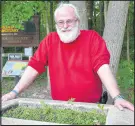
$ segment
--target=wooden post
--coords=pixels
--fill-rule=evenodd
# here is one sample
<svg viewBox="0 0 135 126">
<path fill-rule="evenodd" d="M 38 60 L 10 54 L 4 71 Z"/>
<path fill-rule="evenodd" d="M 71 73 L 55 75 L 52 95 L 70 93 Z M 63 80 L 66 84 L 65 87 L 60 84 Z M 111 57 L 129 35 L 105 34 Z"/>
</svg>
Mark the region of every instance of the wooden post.
<svg viewBox="0 0 135 126">
<path fill-rule="evenodd" d="M 3 58 L 2 59 L 3 47 L 0 47 L 1 56 L 0 54 L 1 62 L 0 62 L 1 71 L 2 71 L 2 68 L 3 68 Z M 1 73 L 0 82 L 3 80 L 2 74 Z M 2 72 L 1 72 L 2 73 Z"/>
<path fill-rule="evenodd" d="M 15 76 L 14 80 L 15 78 L 15 85 L 19 82 L 20 78 L 20 76 Z"/>
</svg>

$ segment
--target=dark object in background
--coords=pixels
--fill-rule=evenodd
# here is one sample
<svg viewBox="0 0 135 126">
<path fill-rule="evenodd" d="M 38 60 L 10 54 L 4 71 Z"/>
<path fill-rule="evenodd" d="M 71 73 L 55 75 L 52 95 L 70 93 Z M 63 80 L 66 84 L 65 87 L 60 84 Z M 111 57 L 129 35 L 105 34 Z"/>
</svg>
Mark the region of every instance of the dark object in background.
<svg viewBox="0 0 135 126">
<path fill-rule="evenodd" d="M 104 92 L 101 98 L 100 99 L 99 103 L 103 104 L 107 104 L 106 103 L 108 99 L 108 96 L 107 91 L 104 91 Z"/>
<path fill-rule="evenodd" d="M 28 32 L 36 32 L 36 28 L 35 23 L 31 21 L 26 21 L 28 22 L 24 22 L 24 30 L 23 31 L 27 33 Z"/>
</svg>

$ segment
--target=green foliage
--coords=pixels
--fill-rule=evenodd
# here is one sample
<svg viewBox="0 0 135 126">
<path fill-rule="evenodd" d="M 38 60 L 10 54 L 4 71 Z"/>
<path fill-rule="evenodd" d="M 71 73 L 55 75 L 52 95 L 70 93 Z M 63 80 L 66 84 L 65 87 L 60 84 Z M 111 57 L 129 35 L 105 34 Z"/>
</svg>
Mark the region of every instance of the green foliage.
<svg viewBox="0 0 135 126">
<path fill-rule="evenodd" d="M 37 6 L 39 2 L 35 2 L 23 1 L 25 2 L 21 1 L 5 1 L 7 2 L 3 2 L 2 5 L 2 26 L 14 26 L 15 28 L 23 30 L 24 28 L 22 24 L 24 22 L 28 20 L 34 15 L 35 11 L 38 12 Z"/>
<path fill-rule="evenodd" d="M 1 85 L 1 89 L 0 87 L 2 95 L 7 93 L 11 91 L 14 87 L 15 85 L 15 81 L 13 77 L 5 77 L 7 78 L 3 78 Z"/>
<path fill-rule="evenodd" d="M 134 28 L 133 30 L 134 24 L 134 1 L 130 1 L 128 12 L 127 20 L 129 25 L 129 48 L 130 56 L 130 60 L 134 61 Z M 126 54 L 127 50 L 127 30 L 125 27 L 125 34 L 123 43 L 122 47 L 121 58 L 123 60 L 127 60 L 127 52 Z"/>
<path fill-rule="evenodd" d="M 134 63 L 133 61 L 129 62 L 124 60 L 125 61 L 121 60 L 119 66 L 119 68 L 117 74 L 117 79 L 118 83 L 123 95 L 130 101 L 133 103 L 134 103 Z"/>
<path fill-rule="evenodd" d="M 46 77 L 46 73 L 41 74 L 43 75 L 38 76 L 36 80 L 35 80 L 31 86 L 32 87 L 30 87 L 23 92 L 25 93 L 22 93 L 26 96 L 25 97 L 29 96 L 27 97 L 32 97 L 32 94 L 36 92 L 37 92 L 42 89 L 43 90 L 46 88 L 47 84 Z M 2 95 L 7 93 L 11 91 L 15 86 L 16 85 L 15 82 L 15 78 L 13 77 L 4 77 L 1 84 L 1 93 Z M 33 89 L 34 87 L 34 91 Z"/>
<path fill-rule="evenodd" d="M 98 106 L 103 112 L 104 108 L 104 105 L 98 104 Z"/>
<path fill-rule="evenodd" d="M 21 70 L 25 70 L 27 66 L 24 66 L 24 68 L 23 66 Z"/>
<path fill-rule="evenodd" d="M 34 120 L 50 122 L 60 123 L 64 124 L 68 124 L 85 125 L 92 125 L 101 124 L 101 125 L 105 124 L 106 119 L 106 115 L 98 112 L 96 110 L 84 112 L 80 111 L 73 110 L 65 108 L 62 109 L 58 108 L 54 108 L 46 104 L 42 101 L 41 104 L 42 106 L 40 108 L 36 108 L 21 106 L 16 107 L 18 108 L 13 108 L 9 110 L 2 115 L 4 117 L 9 117 L 25 119 L 30 120 Z"/>
<path fill-rule="evenodd" d="M 68 101 L 69 104 L 73 104 L 73 103 L 75 100 L 75 98 L 70 98 Z"/>
<path fill-rule="evenodd" d="M 134 36 L 130 35 L 129 42 L 129 48 L 130 56 L 130 60 L 134 61 Z M 127 60 L 127 52 L 126 54 L 127 48 L 127 46 L 126 35 L 122 46 L 121 59 L 123 60 Z"/>
<path fill-rule="evenodd" d="M 134 1 L 130 1 L 129 5 L 128 16 L 129 22 L 131 27 L 132 25 L 133 27 L 133 22 L 134 18 L 133 20 L 134 16 Z M 133 33 L 133 29 L 131 29 L 132 31 Z"/>
<path fill-rule="evenodd" d="M 39 82 L 42 78 L 43 79 L 47 78 L 47 71 L 37 77 L 37 79 Z"/>
<path fill-rule="evenodd" d="M 13 26 L 18 29 L 23 30 L 24 30 L 23 22 L 30 20 L 33 15 L 35 14 L 39 14 L 41 18 L 40 17 L 41 23 L 41 25 L 45 24 L 46 19 L 45 21 L 46 14 L 49 19 L 50 17 L 50 13 L 48 13 L 50 8 L 49 9 L 50 5 L 49 7 L 50 2 L 48 1 L 3 1 L 2 4 L 2 26 Z M 53 4 L 54 2 L 54 8 L 56 8 L 56 3 L 54 0 Z"/>
</svg>

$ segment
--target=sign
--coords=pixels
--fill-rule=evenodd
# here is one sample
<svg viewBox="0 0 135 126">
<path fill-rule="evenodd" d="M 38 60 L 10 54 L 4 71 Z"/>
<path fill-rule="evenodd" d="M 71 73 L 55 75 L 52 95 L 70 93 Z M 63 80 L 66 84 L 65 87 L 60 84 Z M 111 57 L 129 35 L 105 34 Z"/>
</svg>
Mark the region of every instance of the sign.
<svg viewBox="0 0 135 126">
<path fill-rule="evenodd" d="M 10 77 L 8 76 L 13 77 L 18 76 L 22 76 L 22 74 L 23 74 L 26 67 L 27 67 L 28 61 L 11 61 L 13 60 L 9 61 L 11 60 L 7 61 L 2 70 L 2 77 Z"/>
<path fill-rule="evenodd" d="M 25 56 L 32 56 L 33 55 L 33 51 L 32 48 L 25 48 L 24 51 Z"/>
<path fill-rule="evenodd" d="M 2 26 L 0 30 L 2 32 L 18 32 L 18 29 L 14 28 L 16 27 L 10 26 Z"/>
<path fill-rule="evenodd" d="M 22 60 L 22 54 L 20 53 L 9 53 L 8 56 L 8 60 Z"/>
<path fill-rule="evenodd" d="M 18 47 L 22 46 L 23 47 L 28 47 L 37 46 L 39 43 L 39 37 L 36 33 L 32 33 L 26 34 L 22 32 L 23 33 L 19 33 L 20 32 L 16 33 L 11 33 L 13 34 L 9 33 L 1 33 L 2 35 L 1 34 L 2 42 L 2 47 L 16 47 L 14 46 Z"/>
<path fill-rule="evenodd" d="M 33 18 L 33 22 L 29 23 L 29 22 L 25 22 L 24 24 L 26 23 L 25 28 L 22 32 L 20 29 L 20 31 L 11 26 L 8 27 L 4 26 L 1 28 L 1 31 L 4 31 L 1 33 L 2 47 L 34 47 L 38 46 L 39 42 L 39 17 L 38 15 L 34 15 Z M 32 28 L 32 30 L 29 29 Z M 34 30 L 33 32 L 31 31 Z"/>
</svg>

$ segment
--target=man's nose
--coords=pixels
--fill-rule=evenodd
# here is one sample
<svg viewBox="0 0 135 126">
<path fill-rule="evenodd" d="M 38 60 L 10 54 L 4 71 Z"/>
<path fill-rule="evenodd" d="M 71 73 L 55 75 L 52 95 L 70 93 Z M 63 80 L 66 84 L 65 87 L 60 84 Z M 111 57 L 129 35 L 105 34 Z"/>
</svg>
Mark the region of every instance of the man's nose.
<svg viewBox="0 0 135 126">
<path fill-rule="evenodd" d="M 63 27 L 66 28 L 68 28 L 68 24 L 65 22 Z"/>
</svg>

